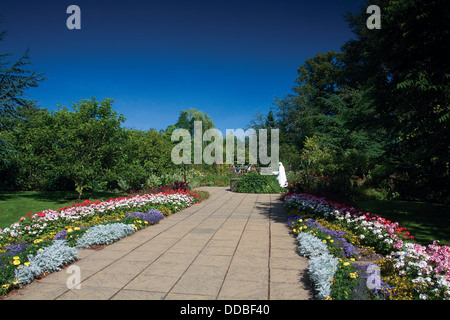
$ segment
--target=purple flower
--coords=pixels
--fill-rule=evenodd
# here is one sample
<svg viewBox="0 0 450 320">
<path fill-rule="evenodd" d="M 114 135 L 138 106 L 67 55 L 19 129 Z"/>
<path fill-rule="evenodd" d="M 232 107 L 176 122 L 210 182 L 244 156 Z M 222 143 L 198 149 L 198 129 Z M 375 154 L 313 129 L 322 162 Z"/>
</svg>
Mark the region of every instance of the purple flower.
<svg viewBox="0 0 450 320">
<path fill-rule="evenodd" d="M 305 223 L 308 227 L 316 229 L 322 232 L 326 235 L 333 239 L 332 245 L 337 248 L 344 248 L 338 252 L 340 252 L 342 256 L 349 258 L 357 254 L 356 248 L 350 243 L 344 237 L 346 233 L 345 231 L 339 231 L 327 229 L 313 219 L 308 219 Z"/>
<path fill-rule="evenodd" d="M 153 209 L 147 212 L 136 212 L 128 213 L 127 212 L 126 217 L 137 217 L 142 219 L 146 221 L 151 224 L 155 224 L 159 222 L 160 220 L 164 218 L 164 215 L 156 209 Z"/>
<path fill-rule="evenodd" d="M 302 217 L 300 216 L 289 216 L 287 221 L 287 225 L 290 227 L 291 227 L 300 219 L 302 219 Z"/>
<path fill-rule="evenodd" d="M 68 234 L 66 230 L 65 229 L 60 231 L 54 236 L 53 240 L 63 240 L 67 238 Z M 86 227 L 82 226 L 79 226 L 80 230 L 82 230 Z"/>
<path fill-rule="evenodd" d="M 54 236 L 53 240 L 62 240 L 66 239 L 67 235 L 67 231 L 66 230 L 62 230 L 60 231 Z"/>
<path fill-rule="evenodd" d="M 389 297 L 389 290 L 393 288 L 387 284 L 381 279 L 379 279 L 380 283 L 380 288 L 376 289 L 369 289 L 368 284 L 368 280 L 369 276 L 373 276 L 373 274 L 368 275 L 367 270 L 370 264 L 364 264 L 360 265 L 355 263 L 355 267 L 359 275 L 358 279 L 359 279 L 358 283 L 356 287 L 352 289 L 353 300 L 369 300 L 367 299 L 373 300 L 374 297 L 377 297 L 377 299 L 384 300 Z"/>
<path fill-rule="evenodd" d="M 7 256 L 15 256 L 17 255 L 27 248 L 29 245 L 28 243 L 22 242 L 24 243 L 12 244 L 11 244 L 5 247 L 5 251 L 4 255 Z"/>
</svg>

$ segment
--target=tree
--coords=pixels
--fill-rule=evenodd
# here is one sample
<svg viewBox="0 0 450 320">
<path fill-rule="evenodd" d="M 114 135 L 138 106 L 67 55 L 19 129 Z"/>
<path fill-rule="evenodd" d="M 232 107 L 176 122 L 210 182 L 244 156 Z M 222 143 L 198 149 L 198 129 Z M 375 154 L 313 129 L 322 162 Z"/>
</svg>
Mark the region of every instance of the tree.
<svg viewBox="0 0 450 320">
<path fill-rule="evenodd" d="M 202 130 L 203 134 L 206 130 L 215 128 L 214 123 L 208 113 L 204 113 L 196 108 L 191 108 L 188 110 L 181 110 L 177 123 L 173 126 L 176 128 L 180 128 L 185 129 L 189 131 L 192 137 L 194 136 L 194 121 L 202 121 Z"/>
<path fill-rule="evenodd" d="M 327 161 L 334 164 L 334 157 L 317 157 L 323 153 L 343 159 L 349 154 L 352 162 L 367 162 L 367 166 L 359 166 L 358 172 L 376 170 L 379 177 L 380 168 L 384 168 L 391 173 L 390 178 L 395 180 L 395 188 L 406 198 L 444 200 L 448 195 L 450 176 L 449 140 L 450 102 L 450 66 L 443 47 L 450 42 L 450 7 L 442 0 L 380 0 L 367 2 L 355 13 L 349 13 L 346 18 L 356 37 L 342 45 L 341 53 L 327 52 L 306 60 L 298 70 L 299 74 L 293 89 L 294 93 L 277 100 L 277 120 L 286 143 L 304 148 L 306 140 L 309 146 L 308 157 L 320 158 L 322 164 Z M 367 24 L 368 15 L 366 10 L 369 5 L 378 5 L 381 9 L 381 29 L 368 29 Z M 316 137 L 313 144 L 308 139 Z"/>
<path fill-rule="evenodd" d="M 316 133 L 324 124 L 319 121 L 318 115 L 332 116 L 334 114 L 326 102 L 332 96 L 337 93 L 341 85 L 341 55 L 333 51 L 323 53 L 319 53 L 315 57 L 306 59 L 305 63 L 298 68 L 298 76 L 295 81 L 292 94 L 285 95 L 282 99 L 276 99 L 275 103 L 277 107 L 277 116 L 280 129 L 283 142 L 294 144 L 300 147 L 304 142 L 306 137 L 311 136 Z"/>
<path fill-rule="evenodd" d="M 145 131 L 130 129 L 125 130 L 126 140 L 123 145 L 123 151 L 122 156 L 119 161 L 114 170 L 116 174 L 116 180 L 123 180 L 126 185 L 133 189 L 139 189 L 144 185 L 151 174 L 160 175 L 169 172 L 173 170 L 173 164 L 171 160 L 171 152 L 172 146 L 170 142 L 166 139 L 162 133 L 157 132 L 153 129 Z"/>
<path fill-rule="evenodd" d="M 125 137 L 121 124 L 125 121 L 125 117 L 112 110 L 112 99 L 104 99 L 100 102 L 93 98 L 89 100 L 83 100 L 73 104 L 73 112 L 61 105 L 57 111 L 51 113 L 51 125 L 52 157 L 53 169 L 70 178 L 73 182 L 80 200 L 84 190 L 95 187 L 108 179 L 108 175 L 117 163 L 118 156 L 122 153 Z"/>
<path fill-rule="evenodd" d="M 0 132 L 4 131 L 10 128 L 9 124 L 12 119 L 16 118 L 21 114 L 16 111 L 20 108 L 32 108 L 35 102 L 26 98 L 26 91 L 30 88 L 37 87 L 40 81 L 44 80 L 42 73 L 37 73 L 37 71 L 31 71 L 24 68 L 30 64 L 29 50 L 27 50 L 16 62 L 9 62 L 6 59 L 13 54 L 7 53 L 0 53 Z M 7 148 L 8 142 L 0 136 L 0 154 L 11 150 Z M 7 32 L 5 31 L 0 32 L 0 41 L 3 41 Z"/>
<path fill-rule="evenodd" d="M 59 188 L 57 178 L 53 179 L 54 175 L 51 169 L 52 141 L 50 130 L 51 117 L 47 110 L 42 108 L 36 109 L 18 108 L 19 117 L 12 119 L 8 124 L 9 129 L 4 131 L 0 132 L 0 136 L 9 142 L 11 147 L 15 151 L 5 153 L 0 171 L 1 181 L 1 186 L 3 189 L 34 190 L 39 190 L 46 189 L 49 184 L 54 184 L 55 189 Z"/>
<path fill-rule="evenodd" d="M 386 155 L 390 160 L 397 177 L 402 177 L 399 181 L 403 195 L 424 198 L 444 199 L 448 194 L 450 173 L 448 168 L 450 161 L 449 155 L 450 87 L 450 65 L 444 47 L 450 42 L 450 9 L 445 0 L 402 0 L 396 1 L 381 0 L 369 3 L 378 5 L 381 9 L 382 25 L 381 30 L 370 30 L 365 27 L 367 16 L 364 10 L 348 15 L 347 19 L 357 38 L 343 45 L 343 58 L 345 79 L 350 86 L 360 85 L 372 101 L 377 121 L 372 121 L 370 126 L 384 129 L 387 135 Z"/>
<path fill-rule="evenodd" d="M 208 113 L 204 113 L 196 108 L 189 108 L 191 109 L 181 111 L 178 120 L 175 124 L 168 127 L 165 134 L 167 136 L 171 135 L 174 130 L 179 129 L 185 129 L 189 131 L 191 138 L 191 163 L 195 162 L 199 160 L 196 154 L 202 156 L 205 149 L 207 145 L 207 141 L 203 141 L 203 135 L 207 130 L 215 128 L 214 122 Z M 195 130 L 195 122 L 201 122 L 201 132 Z M 184 174 L 184 180 L 186 183 L 186 172 L 187 168 L 185 163 L 182 166 Z M 204 167 L 208 167 L 207 163 Z"/>
<path fill-rule="evenodd" d="M 277 136 L 272 136 L 272 130 L 279 130 L 278 127 L 279 125 L 275 117 L 274 111 L 272 107 L 266 115 L 259 110 L 257 110 L 246 129 L 254 129 L 256 134 L 256 140 L 259 145 L 257 150 L 259 155 L 258 159 L 258 164 L 262 166 L 266 166 L 268 164 L 261 160 L 263 157 L 270 158 L 270 164 L 273 166 L 278 166 L 278 162 L 276 163 L 272 163 L 276 157 L 272 157 L 272 139 L 277 140 Z M 279 132 L 278 135 L 278 157 L 279 155 L 280 143 Z M 245 137 L 246 144 L 249 144 L 249 138 Z M 266 134 L 261 134 L 260 130 L 266 130 Z M 265 144 L 268 147 L 264 147 Z M 261 149 L 261 145 L 263 146 Z"/>
</svg>

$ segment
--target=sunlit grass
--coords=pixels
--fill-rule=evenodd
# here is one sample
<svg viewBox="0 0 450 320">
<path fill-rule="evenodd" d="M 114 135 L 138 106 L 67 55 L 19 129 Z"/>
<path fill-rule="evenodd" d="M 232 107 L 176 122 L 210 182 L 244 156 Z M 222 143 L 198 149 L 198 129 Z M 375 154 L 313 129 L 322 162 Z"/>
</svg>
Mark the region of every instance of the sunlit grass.
<svg viewBox="0 0 450 320">
<path fill-rule="evenodd" d="M 24 191 L 18 192 L 0 191 L 0 228 L 4 228 L 9 226 L 13 223 L 18 221 L 21 217 L 25 216 L 29 212 L 33 213 L 48 209 L 52 209 L 56 210 L 60 207 L 70 206 L 73 204 L 79 203 L 76 192 L 56 191 Z M 98 200 L 96 199 L 104 200 L 119 197 L 121 193 L 105 192 L 86 192 L 83 196 L 82 203 L 85 199 Z"/>
<path fill-rule="evenodd" d="M 443 205 L 420 202 L 400 201 L 388 200 L 372 200 L 370 201 L 361 201 L 357 202 L 357 208 L 366 211 L 379 215 L 394 222 L 399 222 L 400 226 L 407 228 L 410 233 L 415 237 L 415 241 L 420 244 L 425 245 L 429 244 L 434 240 L 439 240 L 442 245 L 450 245 L 450 207 Z"/>
</svg>

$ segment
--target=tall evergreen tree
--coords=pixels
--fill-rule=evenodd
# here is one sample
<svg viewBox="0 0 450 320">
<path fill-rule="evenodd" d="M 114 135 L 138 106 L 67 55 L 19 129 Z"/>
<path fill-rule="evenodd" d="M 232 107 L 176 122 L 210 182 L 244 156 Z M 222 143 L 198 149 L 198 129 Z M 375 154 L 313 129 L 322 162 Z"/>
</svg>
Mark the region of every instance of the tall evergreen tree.
<svg viewBox="0 0 450 320">
<path fill-rule="evenodd" d="M 23 108 L 32 108 L 34 104 L 34 101 L 27 98 L 26 95 L 26 91 L 30 88 L 38 86 L 39 82 L 43 80 L 43 74 L 26 69 L 27 66 L 31 64 L 29 54 L 29 50 L 27 50 L 17 61 L 13 62 L 8 61 L 8 58 L 13 54 L 9 53 L 0 53 L 0 132 L 8 129 L 11 119 L 19 117 L 18 109 Z M 10 144 L 0 136 L 0 152 L 2 153 L 8 151 L 7 145 Z M 0 42 L 3 41 L 7 33 L 5 30 L 0 33 Z"/>
</svg>

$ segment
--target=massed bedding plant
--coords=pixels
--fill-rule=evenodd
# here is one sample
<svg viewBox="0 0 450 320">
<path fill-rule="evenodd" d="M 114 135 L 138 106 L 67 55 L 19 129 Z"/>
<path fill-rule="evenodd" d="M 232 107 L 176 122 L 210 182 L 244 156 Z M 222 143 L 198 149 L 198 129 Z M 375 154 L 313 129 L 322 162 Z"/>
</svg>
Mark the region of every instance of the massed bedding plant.
<svg viewBox="0 0 450 320">
<path fill-rule="evenodd" d="M 303 232 L 310 232 L 326 243 L 335 256 L 340 257 L 341 261 L 333 283 L 332 297 L 340 299 L 429 299 L 446 300 L 450 299 L 450 246 L 440 246 L 437 241 L 427 246 L 422 246 L 412 242 L 414 237 L 404 228 L 400 227 L 399 224 L 357 209 L 306 194 L 291 194 L 285 197 L 285 204 L 287 211 L 291 214 L 288 223 L 296 234 Z M 317 225 L 318 220 L 323 224 L 332 225 L 334 230 L 346 230 L 346 236 L 342 235 L 350 244 L 368 246 L 385 257 L 375 262 L 380 268 L 381 274 L 382 290 L 368 292 L 363 290 L 361 279 L 368 278 L 364 268 L 359 265 L 352 267 L 353 272 L 344 272 L 343 270 L 354 264 L 354 258 L 346 259 L 350 257 L 348 248 L 344 245 L 333 245 L 336 240 L 323 226 Z M 346 285 L 355 287 L 345 289 Z M 342 251 L 340 254 L 338 248 Z"/>
<path fill-rule="evenodd" d="M 103 201 L 88 201 L 56 210 L 46 210 L 33 214 L 29 213 L 11 226 L 0 231 L 0 296 L 5 295 L 12 289 L 30 282 L 42 273 L 53 272 L 77 259 L 76 248 L 84 248 L 94 245 L 107 245 L 141 229 L 159 222 L 165 216 L 155 208 L 167 208 L 164 210 L 173 214 L 201 201 L 196 191 L 172 190 L 163 193 L 155 194 L 142 194 Z M 202 192 L 202 199 L 208 198 Z"/>
</svg>

